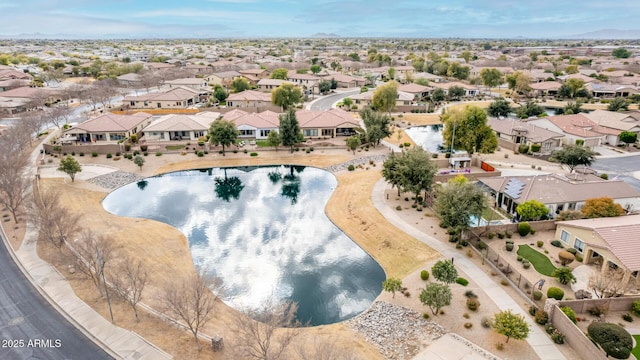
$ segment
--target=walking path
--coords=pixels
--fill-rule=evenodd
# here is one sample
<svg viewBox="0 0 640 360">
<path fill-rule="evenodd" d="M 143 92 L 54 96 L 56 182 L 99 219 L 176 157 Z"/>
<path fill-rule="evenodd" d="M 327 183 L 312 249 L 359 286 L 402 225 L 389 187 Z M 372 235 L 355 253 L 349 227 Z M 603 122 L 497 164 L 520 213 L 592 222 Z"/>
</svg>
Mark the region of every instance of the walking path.
<svg viewBox="0 0 640 360">
<path fill-rule="evenodd" d="M 24 240 L 19 250 L 14 251 L 12 247 L 8 246 L 19 267 L 40 294 L 61 314 L 72 324 L 108 353 L 118 359 L 134 359 L 139 360 L 172 359 L 173 357 L 135 333 L 112 324 L 79 298 L 75 294 L 67 280 L 52 266 L 44 261 L 38 256 L 36 247 L 38 234 L 32 223 L 28 223 Z M 94 176 L 114 170 L 104 167 L 91 167 L 96 171 L 87 171 Z M 36 164 L 36 161 L 40 155 L 40 146 L 31 155 L 32 164 Z M 28 169 L 25 177 L 34 178 L 37 170 L 35 166 Z M 45 175 L 56 176 L 53 171 L 44 171 Z M 51 134 L 43 142 L 48 141 Z"/>
<path fill-rule="evenodd" d="M 374 187 L 372 194 L 372 201 L 379 212 L 392 224 L 441 253 L 446 258 L 453 258 L 456 266 L 468 275 L 473 274 L 473 279 L 501 310 L 510 310 L 514 313 L 522 315 L 529 324 L 531 331 L 526 340 L 539 357 L 544 360 L 567 360 L 551 340 L 531 319 L 526 313 L 505 291 L 470 260 L 445 244 L 423 232 L 405 221 L 393 210 L 386 205 L 384 197 L 385 189 L 387 185 L 384 179 L 380 179 Z"/>
</svg>

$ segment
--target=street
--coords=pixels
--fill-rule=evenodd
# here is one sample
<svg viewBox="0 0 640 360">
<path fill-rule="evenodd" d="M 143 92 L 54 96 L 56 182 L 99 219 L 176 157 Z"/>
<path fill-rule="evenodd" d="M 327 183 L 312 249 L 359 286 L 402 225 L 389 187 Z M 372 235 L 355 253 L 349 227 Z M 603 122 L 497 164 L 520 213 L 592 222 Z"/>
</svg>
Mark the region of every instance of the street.
<svg viewBox="0 0 640 360">
<path fill-rule="evenodd" d="M 308 109 L 317 111 L 322 110 L 326 110 L 331 109 L 332 105 L 337 102 L 347 97 L 355 95 L 360 93 L 360 89 L 351 90 L 337 93 L 322 97 L 314 101 L 309 104 Z"/>
<path fill-rule="evenodd" d="M 612 179 L 617 176 L 620 179 L 626 182 L 640 192 L 640 179 L 634 177 L 634 173 L 640 172 L 640 154 L 635 155 L 603 158 L 597 158 L 593 163 L 591 167 L 600 172 L 608 174 L 609 179 Z"/>
<path fill-rule="evenodd" d="M 0 359 L 22 360 L 31 359 L 112 359 L 109 355 L 101 349 L 59 314 L 32 286 L 9 255 L 3 241 L 0 248 Z"/>
</svg>

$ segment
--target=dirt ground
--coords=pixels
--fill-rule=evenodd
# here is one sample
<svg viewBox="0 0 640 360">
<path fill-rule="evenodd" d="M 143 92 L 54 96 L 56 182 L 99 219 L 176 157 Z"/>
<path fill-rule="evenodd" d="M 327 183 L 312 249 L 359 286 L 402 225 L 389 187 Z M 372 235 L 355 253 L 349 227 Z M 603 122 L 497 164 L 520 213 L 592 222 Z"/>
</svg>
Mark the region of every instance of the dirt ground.
<svg viewBox="0 0 640 360">
<path fill-rule="evenodd" d="M 429 269 L 441 255 L 389 224 L 373 206 L 371 199 L 371 189 L 380 177 L 381 164 L 367 169 L 337 173 L 338 185 L 325 210 L 330 219 L 380 263 L 389 277 L 400 277 L 410 293 L 409 297 L 384 293 L 377 299 L 409 307 L 421 312 L 431 312 L 419 303 L 419 293 L 425 284 L 419 277 L 419 270 Z M 143 301 L 152 305 L 164 278 L 193 272 L 193 266 L 185 237 L 175 229 L 167 225 L 149 220 L 121 218 L 107 213 L 100 203 L 108 191 L 87 182 L 77 180 L 73 185 L 68 179 L 42 179 L 43 185 L 65 189 L 63 202 L 73 210 L 84 214 L 84 225 L 96 231 L 108 232 L 118 244 L 118 251 L 132 255 L 144 254 L 144 258 L 154 279 Z M 144 177 L 172 171 L 205 167 L 280 164 L 293 164 L 321 167 L 344 162 L 355 157 L 387 153 L 387 148 L 379 147 L 367 152 L 353 153 L 343 149 L 316 148 L 313 153 L 278 151 L 259 151 L 258 158 L 242 153 L 224 155 L 210 154 L 204 158 L 198 158 L 193 154 L 165 154 L 159 157 L 149 156 L 142 170 L 126 159 L 116 161 L 103 157 L 76 157 L 81 163 L 92 163 L 115 167 Z M 453 285 L 454 300 L 451 306 L 444 308 L 445 314 L 430 317 L 450 331 L 456 332 L 501 357 L 524 359 L 537 359 L 526 341 L 512 341 L 500 352 L 495 347 L 504 338 L 481 326 L 482 317 L 490 317 L 498 310 L 472 280 L 472 274 L 460 274 L 471 281 L 468 286 Z M 140 323 L 134 323 L 130 308 L 121 303 L 114 306 L 116 324 L 137 332 L 178 359 L 207 358 L 225 359 L 225 353 L 196 352 L 191 335 L 145 313 Z M 306 329 L 293 346 L 311 347 L 319 343 L 345 349 L 364 359 L 381 359 L 380 354 L 358 334 L 340 323 Z M 107 307 L 91 283 L 67 272 L 68 260 L 59 256 L 58 250 L 40 247 L 41 256 L 52 263 L 70 280 L 76 294 L 108 319 Z M 394 209 L 398 204 L 403 207 L 402 215 L 409 221 L 427 229 L 429 234 L 446 243 L 447 237 L 434 215 L 428 211 L 418 212 L 411 208 L 409 203 L 396 196 L 396 191 L 389 189 L 389 206 Z M 220 302 L 215 317 L 203 331 L 209 335 L 221 334 L 230 345 L 234 341 L 227 324 L 239 313 Z M 482 305 L 477 313 L 466 311 L 464 291 L 474 289 Z M 514 289 L 504 289 L 526 309 L 526 302 L 520 301 Z M 480 264 L 481 259 L 473 253 L 471 258 Z M 469 330 L 463 326 L 466 322 L 473 324 Z M 484 266 L 485 272 L 491 273 L 490 267 Z M 57 159 L 53 160 L 52 166 L 57 166 Z M 501 153 L 494 156 L 500 160 Z M 470 318 L 462 317 L 466 312 Z"/>
</svg>

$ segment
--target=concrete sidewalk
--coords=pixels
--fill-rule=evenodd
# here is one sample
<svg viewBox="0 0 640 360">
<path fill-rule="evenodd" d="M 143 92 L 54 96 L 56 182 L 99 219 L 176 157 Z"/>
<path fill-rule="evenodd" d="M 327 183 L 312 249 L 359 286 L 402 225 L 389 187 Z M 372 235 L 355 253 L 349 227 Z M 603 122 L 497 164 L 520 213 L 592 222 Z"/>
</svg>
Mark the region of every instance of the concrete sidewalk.
<svg viewBox="0 0 640 360">
<path fill-rule="evenodd" d="M 386 205 L 384 195 L 387 184 L 385 180 L 381 178 L 374 187 L 372 194 L 372 200 L 377 210 L 392 224 L 439 252 L 446 258 L 454 258 L 456 267 L 469 274 L 478 285 L 501 310 L 512 310 L 513 313 L 523 315 L 532 330 L 526 340 L 541 360 L 566 360 L 565 357 L 547 335 L 534 323 L 529 315 L 502 289 L 501 285 L 495 282 L 470 260 L 451 247 L 427 234 L 405 221 L 392 209 Z"/>
<path fill-rule="evenodd" d="M 44 261 L 37 255 L 36 242 L 38 231 L 28 222 L 24 239 L 20 248 L 16 252 L 8 243 L 7 247 L 18 266 L 40 294 L 64 317 L 79 330 L 109 354 L 117 359 L 156 360 L 154 359 L 172 359 L 173 357 L 134 332 L 119 327 L 111 323 L 76 296 L 70 285 L 56 269 Z M 87 172 L 86 176 L 90 177 L 114 170 L 107 167 L 97 166 Z M 25 176 L 33 179 L 37 171 L 35 165 L 26 170 Z M 35 164 L 39 154 L 39 146 L 31 155 L 31 163 Z M 48 141 L 55 133 L 51 133 L 44 141 Z"/>
</svg>

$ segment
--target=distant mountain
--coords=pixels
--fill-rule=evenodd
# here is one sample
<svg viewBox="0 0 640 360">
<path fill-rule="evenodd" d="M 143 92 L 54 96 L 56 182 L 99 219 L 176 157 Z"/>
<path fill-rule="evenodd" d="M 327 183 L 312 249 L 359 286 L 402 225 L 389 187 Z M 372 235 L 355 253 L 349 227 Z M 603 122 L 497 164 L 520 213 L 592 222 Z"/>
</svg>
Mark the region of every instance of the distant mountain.
<svg viewBox="0 0 640 360">
<path fill-rule="evenodd" d="M 607 29 L 603 29 L 594 31 L 580 34 L 564 36 L 559 38 L 572 39 L 640 39 L 640 30 L 629 30 Z"/>
<path fill-rule="evenodd" d="M 341 36 L 333 33 L 326 33 L 320 32 L 322 33 L 317 33 L 310 36 L 310 37 L 315 38 L 338 38 Z"/>
</svg>

